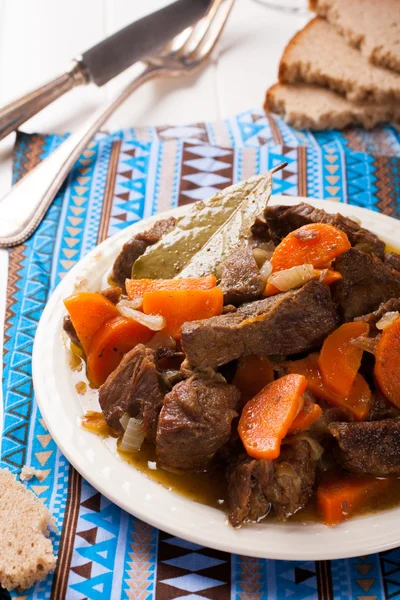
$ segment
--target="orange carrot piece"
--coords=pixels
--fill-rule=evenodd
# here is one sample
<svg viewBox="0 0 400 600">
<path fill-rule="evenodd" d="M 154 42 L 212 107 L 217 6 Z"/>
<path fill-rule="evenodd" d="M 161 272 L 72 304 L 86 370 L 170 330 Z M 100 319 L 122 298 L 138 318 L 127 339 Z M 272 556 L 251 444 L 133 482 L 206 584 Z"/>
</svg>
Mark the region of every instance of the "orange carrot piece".
<svg viewBox="0 0 400 600">
<path fill-rule="evenodd" d="M 240 418 L 238 428 L 239 435 L 248 454 L 253 457 L 268 460 L 276 459 L 280 453 L 281 441 L 286 435 L 295 418 L 301 409 L 303 404 L 302 396 L 307 386 L 307 381 L 303 375 L 286 375 L 263 388 L 256 396 L 245 405 Z"/>
<path fill-rule="evenodd" d="M 317 404 L 313 402 L 308 400 L 304 400 L 304 404 L 302 409 L 296 417 L 293 422 L 289 429 L 288 433 L 295 433 L 309 429 L 310 426 L 321 417 L 322 413 L 321 407 Z"/>
<path fill-rule="evenodd" d="M 216 278 L 213 274 L 199 278 L 173 279 L 168 279 L 164 280 L 160 279 L 156 280 L 150 279 L 127 279 L 125 283 L 128 296 L 131 300 L 142 297 L 145 292 L 157 291 L 160 290 L 164 291 L 185 290 L 207 290 L 216 287 Z"/>
<path fill-rule="evenodd" d="M 107 321 L 116 317 L 120 314 L 116 306 L 99 292 L 80 292 L 70 296 L 63 301 L 67 309 L 78 337 L 86 354 L 88 354 L 93 337 L 96 331 Z"/>
<path fill-rule="evenodd" d="M 375 377 L 380 388 L 387 399 L 395 405 L 400 408 L 400 374 L 399 370 L 400 358 L 400 316 L 389 326 L 383 330 L 378 343 L 375 358 L 376 358 L 375 367 Z"/>
<path fill-rule="evenodd" d="M 240 390 L 242 401 L 246 402 L 252 398 L 268 384 L 274 380 L 274 372 L 268 359 L 268 358 L 261 356 L 255 356 L 245 356 L 240 358 L 238 364 L 236 372 L 232 383 Z"/>
<path fill-rule="evenodd" d="M 369 331 L 369 324 L 361 322 L 352 322 L 343 324 L 325 339 L 319 357 L 318 363 L 322 378 L 326 386 L 335 393 L 344 397 L 348 396 L 353 385 L 356 376 L 360 367 L 363 351 L 353 343 L 358 337 L 368 335 Z"/>
<path fill-rule="evenodd" d="M 372 477 L 351 478 L 327 480 L 319 485 L 316 496 L 317 500 L 317 506 L 325 524 L 330 526 L 335 525 L 349 518 L 354 511 L 360 508 L 364 505 L 372 498 L 382 493 L 389 485 L 389 479 L 379 479 Z"/>
<path fill-rule="evenodd" d="M 165 318 L 166 322 L 165 332 L 176 339 L 180 339 L 181 335 L 180 329 L 183 323 L 195 320 L 204 319 L 221 314 L 223 306 L 223 294 L 221 288 L 215 288 L 207 290 L 171 290 L 169 291 L 157 290 L 150 292 L 145 292 L 143 296 L 143 312 L 147 314 L 161 315 Z"/>
<path fill-rule="evenodd" d="M 93 337 L 91 347 L 87 357 L 87 371 L 90 382 L 97 387 L 101 385 L 107 378 L 110 373 L 117 367 L 124 355 L 126 353 L 139 343 L 145 343 L 151 339 L 154 334 L 153 331 L 131 319 L 121 316 L 119 316 L 103 324 Z"/>
<path fill-rule="evenodd" d="M 287 235 L 276 248 L 271 259 L 274 271 L 284 270 L 297 265 L 310 264 L 317 268 L 322 267 L 327 263 L 349 249 L 351 245 L 346 234 L 337 228 L 329 224 L 321 223 L 310 224 L 305 225 Z"/>
<path fill-rule="evenodd" d="M 324 283 L 328 285 L 332 284 L 340 279 L 342 279 L 342 275 L 338 272 L 330 269 L 315 269 L 315 279 L 318 279 Z M 282 292 L 277 287 L 268 281 L 264 293 L 265 296 L 270 296 L 275 295 Z"/>
<path fill-rule="evenodd" d="M 316 269 L 317 278 L 321 281 L 327 285 L 330 285 L 341 279 L 342 279 L 342 275 L 338 272 L 334 270 L 330 269 Z"/>
<path fill-rule="evenodd" d="M 372 393 L 367 383 L 361 374 L 357 374 L 355 381 L 348 396 L 344 397 L 338 395 L 331 391 L 323 382 L 318 365 L 318 354 L 314 353 L 303 359 L 295 361 L 288 361 L 282 364 L 287 373 L 298 373 L 304 375 L 308 382 L 308 390 L 318 398 L 326 401 L 332 405 L 341 407 L 346 409 L 351 413 L 355 420 L 362 421 L 368 417 L 370 411 L 372 399 Z"/>
<path fill-rule="evenodd" d="M 264 296 L 268 296 L 266 297 L 272 296 L 277 294 L 282 293 L 277 287 L 268 281 L 264 291 Z"/>
</svg>

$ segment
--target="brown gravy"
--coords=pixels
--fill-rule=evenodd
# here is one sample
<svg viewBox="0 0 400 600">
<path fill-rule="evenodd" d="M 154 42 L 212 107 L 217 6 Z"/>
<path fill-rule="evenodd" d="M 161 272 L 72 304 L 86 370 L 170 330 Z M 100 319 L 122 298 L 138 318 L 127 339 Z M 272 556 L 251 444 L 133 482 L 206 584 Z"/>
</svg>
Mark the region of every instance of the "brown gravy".
<svg viewBox="0 0 400 600">
<path fill-rule="evenodd" d="M 133 453 L 118 450 L 118 444 L 115 446 L 119 456 L 145 475 L 169 490 L 176 492 L 192 500 L 227 512 L 227 488 L 224 471 L 218 469 L 199 472 L 178 473 L 162 470 L 158 464 L 154 444 L 145 442 L 139 452 Z M 390 486 L 387 493 L 372 498 L 360 509 L 350 516 L 374 513 L 383 510 L 393 508 L 400 505 L 400 478 L 393 477 L 390 481 Z M 112 436 L 117 437 L 115 433 L 105 422 L 102 413 L 90 411 L 82 418 L 82 427 L 102 437 Z M 305 508 L 292 516 L 290 520 L 303 524 L 321 521 L 316 504 L 315 496 L 313 496 Z M 327 480 L 332 477 L 336 477 L 342 472 L 338 469 L 320 475 L 320 479 Z M 272 512 L 264 521 L 275 520 Z M 343 476 L 347 475 L 343 471 Z"/>
<path fill-rule="evenodd" d="M 155 446 L 146 442 L 141 451 L 134 454 L 119 451 L 119 455 L 148 477 L 167 488 L 180 494 L 190 499 L 227 512 L 227 488 L 224 472 L 219 470 L 197 473 L 172 473 L 161 469 L 157 464 L 155 453 Z M 387 493 L 380 496 L 372 498 L 360 509 L 356 511 L 351 516 L 373 513 L 392 508 L 400 505 L 400 479 L 392 477 Z M 314 495 L 305 508 L 292 516 L 290 520 L 300 523 L 321 522 Z M 337 476 L 338 470 L 333 473 L 328 473 L 323 476 L 324 480 Z M 275 520 L 275 516 L 271 513 L 265 520 Z"/>
</svg>

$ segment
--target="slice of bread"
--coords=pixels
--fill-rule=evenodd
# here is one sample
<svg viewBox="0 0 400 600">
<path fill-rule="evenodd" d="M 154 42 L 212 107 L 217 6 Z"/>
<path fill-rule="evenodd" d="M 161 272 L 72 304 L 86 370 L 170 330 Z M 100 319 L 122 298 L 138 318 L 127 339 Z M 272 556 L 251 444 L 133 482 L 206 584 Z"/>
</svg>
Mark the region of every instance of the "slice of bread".
<svg viewBox="0 0 400 600">
<path fill-rule="evenodd" d="M 310 83 L 331 88 L 354 102 L 393 103 L 400 100 L 400 74 L 372 65 L 357 49 L 350 47 L 334 26 L 324 19 L 316 17 L 294 36 L 285 49 L 279 67 L 279 79 L 281 83 Z"/>
<path fill-rule="evenodd" d="M 282 84 L 278 83 L 271 87 L 267 92 L 264 108 L 282 116 L 288 124 L 298 129 L 324 130 L 329 129 L 342 129 L 351 125 L 358 125 L 368 129 L 379 123 L 387 121 L 400 121 L 400 104 L 379 105 L 365 104 L 356 104 L 327 89 L 306 84 Z"/>
<path fill-rule="evenodd" d="M 20 475 L 20 480 L 23 481 L 28 481 L 35 477 L 41 482 L 45 479 L 46 475 L 46 471 L 37 469 L 31 466 L 24 465 L 21 470 Z"/>
<path fill-rule="evenodd" d="M 48 529 L 54 526 L 51 513 L 34 494 L 17 481 L 10 471 L 6 469 L 0 469 L 0 585 L 9 590 L 17 588 L 21 590 L 29 588 L 37 581 L 44 579 L 49 573 L 54 571 L 56 563 L 51 541 L 48 537 Z"/>
<path fill-rule="evenodd" d="M 400 0 L 310 0 L 310 9 L 333 24 L 352 46 L 358 48 L 361 52 L 371 63 L 400 72 Z"/>
</svg>

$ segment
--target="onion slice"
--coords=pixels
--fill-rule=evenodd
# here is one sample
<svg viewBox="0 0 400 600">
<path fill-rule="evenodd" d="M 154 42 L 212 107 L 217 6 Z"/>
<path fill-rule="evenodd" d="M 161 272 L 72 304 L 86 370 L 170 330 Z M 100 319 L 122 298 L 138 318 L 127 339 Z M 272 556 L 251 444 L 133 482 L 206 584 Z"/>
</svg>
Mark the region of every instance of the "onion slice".
<svg viewBox="0 0 400 600">
<path fill-rule="evenodd" d="M 169 335 L 164 331 L 158 331 L 151 339 L 150 341 L 146 343 L 146 346 L 154 350 L 157 350 L 161 348 L 167 348 L 173 350 L 176 348 L 176 341 Z"/>
<path fill-rule="evenodd" d="M 119 420 L 120 423 L 124 431 L 126 430 L 130 417 L 128 413 L 124 413 L 122 417 Z"/>
<path fill-rule="evenodd" d="M 376 328 L 379 330 L 384 330 L 388 327 L 393 324 L 400 315 L 398 311 L 390 311 L 385 313 L 381 319 L 376 323 Z"/>
<path fill-rule="evenodd" d="M 164 317 L 160 315 L 145 314 L 137 310 L 132 307 L 132 302 L 128 300 L 124 299 L 117 304 L 118 311 L 125 317 L 130 318 L 143 325 L 149 329 L 153 331 L 159 331 L 165 327 L 166 323 Z"/>
<path fill-rule="evenodd" d="M 355 346 L 365 351 L 375 355 L 378 343 L 380 336 L 373 338 L 366 336 L 360 336 L 356 338 L 350 342 Z"/>
<path fill-rule="evenodd" d="M 314 267 L 310 264 L 303 264 L 305 265 L 300 265 L 284 270 L 273 273 L 268 279 L 268 283 L 272 284 L 281 291 L 286 291 L 300 287 L 309 281 L 315 278 L 316 275 Z"/>
<path fill-rule="evenodd" d="M 129 419 L 127 426 L 123 435 L 121 441 L 119 448 L 120 450 L 125 451 L 136 452 L 140 450 L 144 440 L 146 434 L 143 427 L 143 421 L 139 419 L 133 417 Z"/>
<path fill-rule="evenodd" d="M 266 260 L 262 266 L 259 273 L 265 285 L 267 283 L 272 273 L 273 269 L 272 263 L 268 260 Z"/>
<path fill-rule="evenodd" d="M 347 218 L 354 222 L 359 226 L 361 226 L 361 220 L 357 217 L 353 215 L 349 216 Z"/>
<path fill-rule="evenodd" d="M 261 248 L 257 247 L 253 248 L 253 256 L 256 262 L 258 267 L 261 268 L 266 261 L 270 259 L 272 255 L 272 251 L 267 251 Z"/>
</svg>

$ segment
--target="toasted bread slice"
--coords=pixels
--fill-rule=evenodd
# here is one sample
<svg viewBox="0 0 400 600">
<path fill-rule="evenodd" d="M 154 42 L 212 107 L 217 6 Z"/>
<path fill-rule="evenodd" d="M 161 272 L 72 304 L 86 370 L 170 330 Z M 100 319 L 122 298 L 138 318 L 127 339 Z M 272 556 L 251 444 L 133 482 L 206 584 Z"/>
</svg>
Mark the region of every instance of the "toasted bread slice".
<svg viewBox="0 0 400 600">
<path fill-rule="evenodd" d="M 400 105 L 392 104 L 383 105 L 361 104 L 356 104 L 327 89 L 306 84 L 278 84 L 271 87 L 267 92 L 264 108 L 282 116 L 288 124 L 298 129 L 324 130 L 329 129 L 342 129 L 351 125 L 358 125 L 368 129 L 379 123 L 387 121 L 400 121 Z"/>
<path fill-rule="evenodd" d="M 324 19 L 316 17 L 294 36 L 285 49 L 279 66 L 279 79 L 281 83 L 309 83 L 327 87 L 343 95 L 353 102 L 393 103 L 400 100 L 400 74 L 371 64 L 357 49 L 350 47 L 334 26 Z"/>
<path fill-rule="evenodd" d="M 52 526 L 53 520 L 50 512 L 34 494 L 17 481 L 10 471 L 6 469 L 0 469 L 0 585 L 9 590 L 16 588 L 23 590 L 32 586 L 35 582 L 43 579 L 55 569 L 56 563 L 51 541 L 48 537 L 48 528 Z"/>
<path fill-rule="evenodd" d="M 363 55 L 373 64 L 400 72 L 400 0 L 310 0 L 310 9 L 333 24 L 351 45 L 360 50 Z"/>
</svg>

